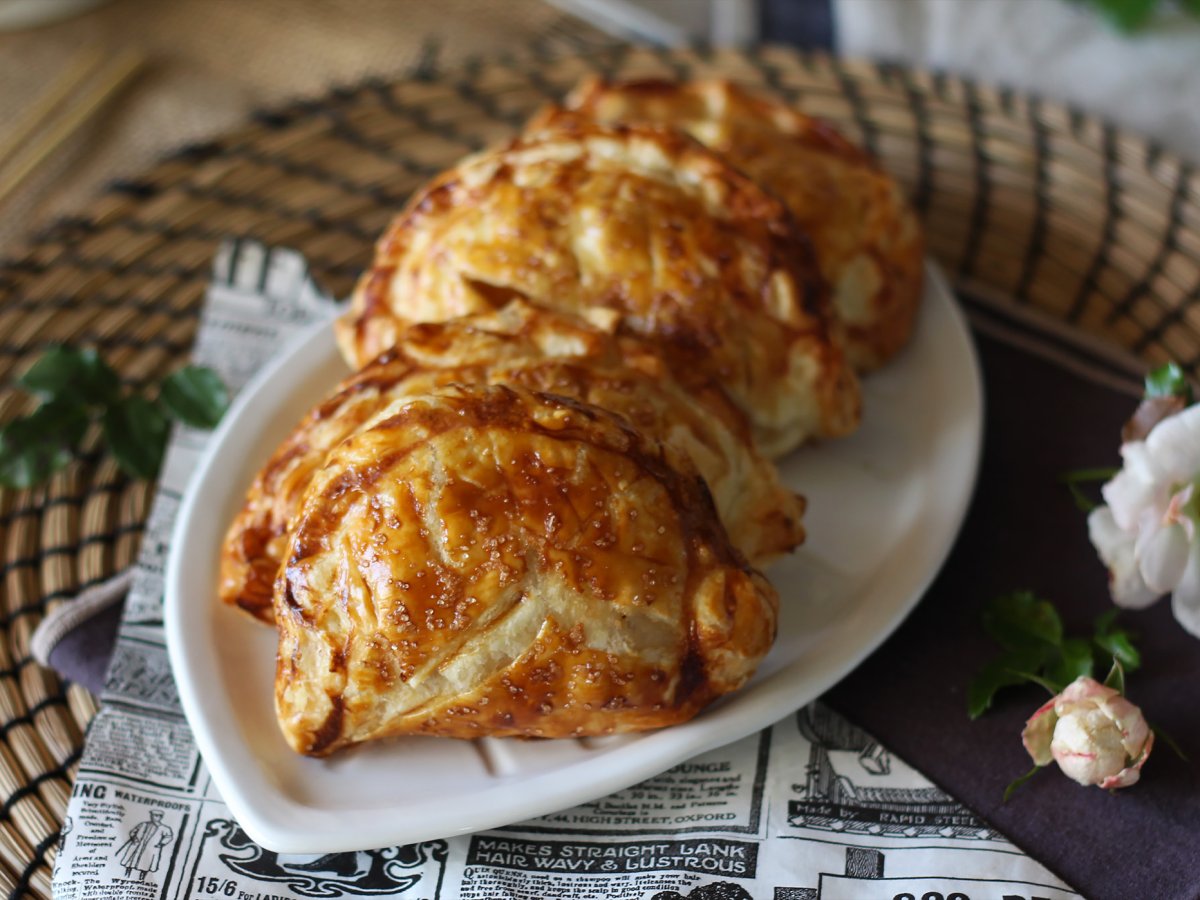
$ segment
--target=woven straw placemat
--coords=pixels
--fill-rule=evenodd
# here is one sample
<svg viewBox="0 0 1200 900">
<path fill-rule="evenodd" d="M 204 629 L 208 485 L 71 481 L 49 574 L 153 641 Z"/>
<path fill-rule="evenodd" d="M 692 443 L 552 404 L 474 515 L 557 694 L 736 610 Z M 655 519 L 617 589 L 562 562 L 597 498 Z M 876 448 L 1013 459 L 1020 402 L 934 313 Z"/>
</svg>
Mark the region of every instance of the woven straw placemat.
<svg viewBox="0 0 1200 900">
<path fill-rule="evenodd" d="M 618 48 L 585 57 L 553 58 L 525 53 L 442 72 L 421 70 L 399 83 L 370 83 L 258 115 L 242 129 L 184 150 L 133 180 L 122 181 L 80 214 L 58 222 L 0 267 L 0 372 L 8 383 L 47 346 L 64 342 L 97 346 L 133 383 L 160 376 L 187 356 L 214 248 L 224 236 L 243 235 L 302 250 L 327 288 L 344 295 L 371 254 L 372 243 L 414 187 L 464 154 L 511 134 L 539 104 L 558 98 L 589 70 L 616 76 L 723 76 L 778 94 L 829 120 L 871 149 L 904 184 L 927 223 L 930 250 L 956 281 L 1019 311 L 1033 309 L 1148 360 L 1176 359 L 1194 373 L 1200 362 L 1200 305 L 1196 303 L 1200 224 L 1197 180 L 1189 166 L 1140 139 L 1059 106 L 941 76 L 778 49 L 743 53 Z M 111 458 L 92 451 L 39 490 L 0 493 L 4 578 L 0 656 L 0 888 L 14 895 L 49 896 L 50 867 L 86 725 L 95 711 L 94 698 L 29 661 L 29 634 L 47 608 L 131 564 L 152 488 L 122 477 Z M 0 393 L 0 420 L 25 411 L 21 394 Z"/>
</svg>

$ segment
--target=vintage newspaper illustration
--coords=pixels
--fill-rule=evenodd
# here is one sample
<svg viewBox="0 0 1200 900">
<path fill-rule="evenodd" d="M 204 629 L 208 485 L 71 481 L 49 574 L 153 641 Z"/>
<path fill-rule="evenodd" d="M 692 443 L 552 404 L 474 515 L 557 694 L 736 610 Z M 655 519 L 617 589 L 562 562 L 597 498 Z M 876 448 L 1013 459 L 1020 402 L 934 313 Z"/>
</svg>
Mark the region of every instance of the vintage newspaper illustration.
<svg viewBox="0 0 1200 900">
<path fill-rule="evenodd" d="M 213 785 L 179 707 L 162 631 L 162 579 L 172 520 L 209 435 L 184 428 L 175 431 L 151 513 L 100 711 L 89 732 L 56 858 L 53 891 L 60 900 L 127 898 L 228 898 L 260 900 L 377 896 L 421 900 L 492 900 L 502 898 L 597 900 L 1057 900 L 1079 896 L 858 728 L 818 703 L 785 715 L 775 725 L 732 745 L 702 754 L 642 783 L 590 803 L 493 831 L 418 844 L 323 855 L 288 856 L 255 845 L 233 819 Z M 194 352 L 195 361 L 215 368 L 233 391 L 243 386 L 258 368 L 310 324 L 329 319 L 335 306 L 310 282 L 301 256 L 242 240 L 221 246 Z"/>
</svg>

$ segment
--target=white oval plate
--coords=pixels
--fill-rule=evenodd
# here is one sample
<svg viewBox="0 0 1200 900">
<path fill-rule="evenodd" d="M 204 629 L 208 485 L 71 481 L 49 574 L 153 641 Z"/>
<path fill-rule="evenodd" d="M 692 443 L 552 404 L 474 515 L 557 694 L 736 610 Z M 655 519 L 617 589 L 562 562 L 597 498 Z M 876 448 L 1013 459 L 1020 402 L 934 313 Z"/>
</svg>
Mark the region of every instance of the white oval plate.
<svg viewBox="0 0 1200 900">
<path fill-rule="evenodd" d="M 301 415 L 345 373 L 328 326 L 319 327 L 249 384 L 227 415 L 187 493 L 175 527 L 166 575 L 165 616 L 169 651 L 183 707 L 216 787 L 248 835 L 271 851 L 302 853 L 337 852 L 445 837 L 517 822 L 597 798 L 645 779 L 699 753 L 758 731 L 824 692 L 873 651 L 915 605 L 941 566 L 960 528 L 975 481 L 982 431 L 982 389 L 977 359 L 961 313 L 938 273 L 930 268 L 925 302 L 912 344 L 897 360 L 865 381 L 865 424 L 852 438 L 795 452 L 781 466 L 787 483 L 808 497 L 807 544 L 768 572 L 782 597 L 779 639 L 749 686 L 715 704 L 691 722 L 656 732 L 600 739 L 535 741 L 488 739 L 471 742 L 418 737 L 379 742 L 316 761 L 293 754 L 277 729 L 273 709 L 274 631 L 216 602 L 219 544 L 255 472 Z"/>
</svg>

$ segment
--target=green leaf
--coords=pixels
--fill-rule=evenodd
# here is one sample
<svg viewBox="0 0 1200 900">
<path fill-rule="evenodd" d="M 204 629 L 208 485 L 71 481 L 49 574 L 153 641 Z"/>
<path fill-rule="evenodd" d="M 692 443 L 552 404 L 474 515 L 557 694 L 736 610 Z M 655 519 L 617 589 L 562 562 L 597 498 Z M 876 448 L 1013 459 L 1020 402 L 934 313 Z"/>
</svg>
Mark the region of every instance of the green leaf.
<svg viewBox="0 0 1200 900">
<path fill-rule="evenodd" d="M 1003 798 L 1003 802 L 1007 802 L 1015 791 L 1036 775 L 1044 767 L 1035 765 L 1032 769 L 1012 782 L 1006 787 Z"/>
<path fill-rule="evenodd" d="M 1146 398 L 1176 396 L 1183 397 L 1189 405 L 1193 402 L 1192 388 L 1183 371 L 1176 363 L 1171 362 L 1149 372 L 1145 378 L 1145 394 Z"/>
<path fill-rule="evenodd" d="M 82 438 L 91 419 L 85 406 L 61 399 L 42 403 L 28 418 L 29 425 L 47 441 L 61 444 L 69 448 L 74 448 Z"/>
<path fill-rule="evenodd" d="M 1119 608 L 1113 607 L 1096 617 L 1093 624 L 1095 635 L 1098 637 L 1109 633 L 1119 613 Z"/>
<path fill-rule="evenodd" d="M 1156 727 L 1152 727 L 1151 729 L 1155 736 L 1156 740 L 1162 740 L 1183 762 L 1190 762 L 1189 758 L 1184 752 L 1181 746 L 1167 733 L 1160 728 Z"/>
<path fill-rule="evenodd" d="M 1005 659 L 999 659 L 986 664 L 969 683 L 967 690 L 967 709 L 970 719 L 977 719 L 991 706 L 995 695 L 1002 688 L 1024 684 L 1024 678 L 1013 672 Z"/>
<path fill-rule="evenodd" d="M 1126 672 L 1132 672 L 1140 668 L 1141 662 L 1140 653 L 1133 644 L 1130 634 L 1123 630 L 1115 630 L 1108 633 L 1094 635 L 1094 643 L 1106 656 L 1110 656 L 1119 661 Z"/>
<path fill-rule="evenodd" d="M 7 446 L 4 436 L 0 434 L 0 483 L 5 487 L 19 490 L 26 489 L 39 485 L 56 472 L 67 466 L 72 458 L 70 451 L 60 448 L 48 448 L 38 449 L 27 447 L 16 449 Z"/>
<path fill-rule="evenodd" d="M 1075 482 L 1067 482 L 1066 485 L 1078 510 L 1085 513 L 1089 513 L 1096 509 L 1100 504 L 1087 496 Z"/>
<path fill-rule="evenodd" d="M 1025 684 L 1029 679 L 1023 672 L 1040 667 L 1041 661 L 1040 654 L 1025 650 L 1008 653 L 986 664 L 976 675 L 969 684 L 967 690 L 968 715 L 972 719 L 976 719 L 991 707 L 995 694 L 1003 688 Z"/>
<path fill-rule="evenodd" d="M 1080 488 L 1079 484 L 1110 480 L 1120 469 L 1109 467 L 1079 469 L 1066 472 L 1059 476 L 1059 482 L 1065 485 L 1070 492 L 1078 509 L 1083 512 L 1092 512 L 1099 504 L 1087 496 Z"/>
<path fill-rule="evenodd" d="M 228 406 L 229 400 L 228 392 L 218 376 L 210 368 L 187 366 L 168 376 L 161 385 L 160 399 L 167 410 L 174 418 L 195 428 L 210 429 L 217 425 Z"/>
<path fill-rule="evenodd" d="M 1083 676 L 1092 677 L 1094 664 L 1091 646 L 1088 641 L 1078 638 L 1070 638 L 1063 641 L 1057 658 L 1046 670 L 1047 680 L 1056 685 L 1059 692 L 1077 678 Z"/>
<path fill-rule="evenodd" d="M 36 486 L 70 463 L 74 446 L 79 442 L 88 425 L 89 419 L 85 409 L 65 401 L 49 401 L 27 416 L 12 421 L 0 429 L 0 483 L 9 488 L 24 489 Z"/>
<path fill-rule="evenodd" d="M 169 423 L 163 412 L 153 403 L 138 395 L 133 395 L 117 401 L 105 411 L 103 418 L 104 437 L 122 470 L 132 477 L 150 479 L 156 475 L 161 464 L 169 431 Z"/>
<path fill-rule="evenodd" d="M 1013 651 L 1035 649 L 1043 652 L 1046 645 L 1057 647 L 1062 642 L 1062 622 L 1052 603 L 1037 598 L 1031 591 L 1017 591 L 996 598 L 990 602 L 983 615 L 983 624 L 988 633 L 1006 650 Z"/>
<path fill-rule="evenodd" d="M 1058 685 L 1039 675 L 1034 672 L 1023 670 L 1017 673 L 1023 680 L 1040 686 L 1053 696 L 1057 695 L 1061 691 Z"/>
<path fill-rule="evenodd" d="M 1095 618 L 1094 627 L 1093 644 L 1103 652 L 1105 658 L 1112 657 L 1119 661 L 1126 672 L 1136 671 L 1141 665 L 1140 651 L 1134 646 L 1133 641 L 1136 635 L 1124 628 L 1115 627 L 1115 622 L 1120 610 L 1115 607 Z"/>
<path fill-rule="evenodd" d="M 1180 0 L 1180 4 L 1184 11 L 1190 15 L 1197 17 L 1200 17 L 1200 0 Z"/>
<path fill-rule="evenodd" d="M 115 371 L 107 365 L 94 349 L 59 346 L 46 351 L 18 380 L 18 384 L 40 396 L 74 402 L 82 401 L 92 404 L 106 404 L 117 399 L 120 392 L 120 381 Z"/>
<path fill-rule="evenodd" d="M 1104 681 L 1105 686 L 1116 690 L 1123 696 L 1125 692 L 1125 682 L 1124 671 L 1118 659 L 1114 658 L 1111 670 L 1106 677 Z"/>
<path fill-rule="evenodd" d="M 1145 26 L 1153 16 L 1158 0 L 1089 0 L 1120 32 L 1131 33 Z"/>
</svg>

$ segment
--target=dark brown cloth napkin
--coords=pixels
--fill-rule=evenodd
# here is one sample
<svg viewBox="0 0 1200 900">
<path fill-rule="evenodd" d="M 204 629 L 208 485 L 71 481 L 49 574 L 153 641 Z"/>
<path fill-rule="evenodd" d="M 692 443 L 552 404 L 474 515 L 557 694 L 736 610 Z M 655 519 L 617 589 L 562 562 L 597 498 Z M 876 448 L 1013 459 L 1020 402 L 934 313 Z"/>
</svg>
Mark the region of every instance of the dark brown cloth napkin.
<svg viewBox="0 0 1200 900">
<path fill-rule="evenodd" d="M 1087 632 L 1094 617 L 1110 607 L 1104 571 L 1087 539 L 1086 519 L 1057 479 L 1065 470 L 1116 464 L 1120 427 L 1135 406 L 1133 399 L 1023 350 L 989 337 L 977 337 L 986 383 L 987 423 L 979 485 L 967 522 L 947 565 L 913 615 L 883 647 L 827 696 L 826 700 L 1092 900 L 1195 900 L 1200 894 L 1200 776 L 1194 764 L 1181 762 L 1161 741 L 1146 766 L 1141 784 L 1115 794 L 1075 785 L 1053 769 L 1042 773 L 1003 804 L 1005 786 L 1031 766 L 1019 738 L 1025 720 L 1047 697 L 1037 688 L 1012 689 L 1001 695 L 996 708 L 974 724 L 966 717 L 965 688 L 973 673 L 996 652 L 979 625 L 980 610 L 989 597 L 1018 588 L 1030 588 L 1059 605 L 1069 632 Z M 1139 631 L 1146 664 L 1129 679 L 1129 695 L 1195 759 L 1200 760 L 1200 643 L 1177 626 L 1165 601 L 1145 612 L 1124 614 L 1126 623 Z M 63 672 L 97 690 L 112 635 L 111 623 L 102 617 L 78 629 L 57 647 L 50 659 Z M 1029 337 L 1027 326 L 1017 326 L 1022 339 Z"/>
<path fill-rule="evenodd" d="M 980 626 L 981 607 L 994 595 L 1027 587 L 1059 606 L 1067 633 L 1089 634 L 1092 620 L 1110 607 L 1106 572 L 1088 541 L 1085 516 L 1057 480 L 1068 469 L 1119 464 L 1119 432 L 1136 401 L 1028 353 L 986 338 L 977 338 L 984 370 L 987 411 L 983 460 L 972 509 L 948 563 L 912 616 L 874 655 L 828 694 L 825 700 L 1092 900 L 1196 900 L 1200 893 L 1200 642 L 1176 625 L 1166 598 L 1147 611 L 1122 613 L 1121 621 L 1139 634 L 1144 666 L 1128 678 L 1127 696 L 1184 748 L 1191 762 L 1184 762 L 1159 740 L 1137 786 L 1112 793 L 1076 785 L 1051 766 L 1003 802 L 1005 786 L 1032 766 L 1019 738 L 1025 721 L 1049 696 L 1038 687 L 1014 688 L 999 694 L 994 709 L 973 723 L 967 719 L 965 689 L 975 671 L 998 652 Z"/>
</svg>

